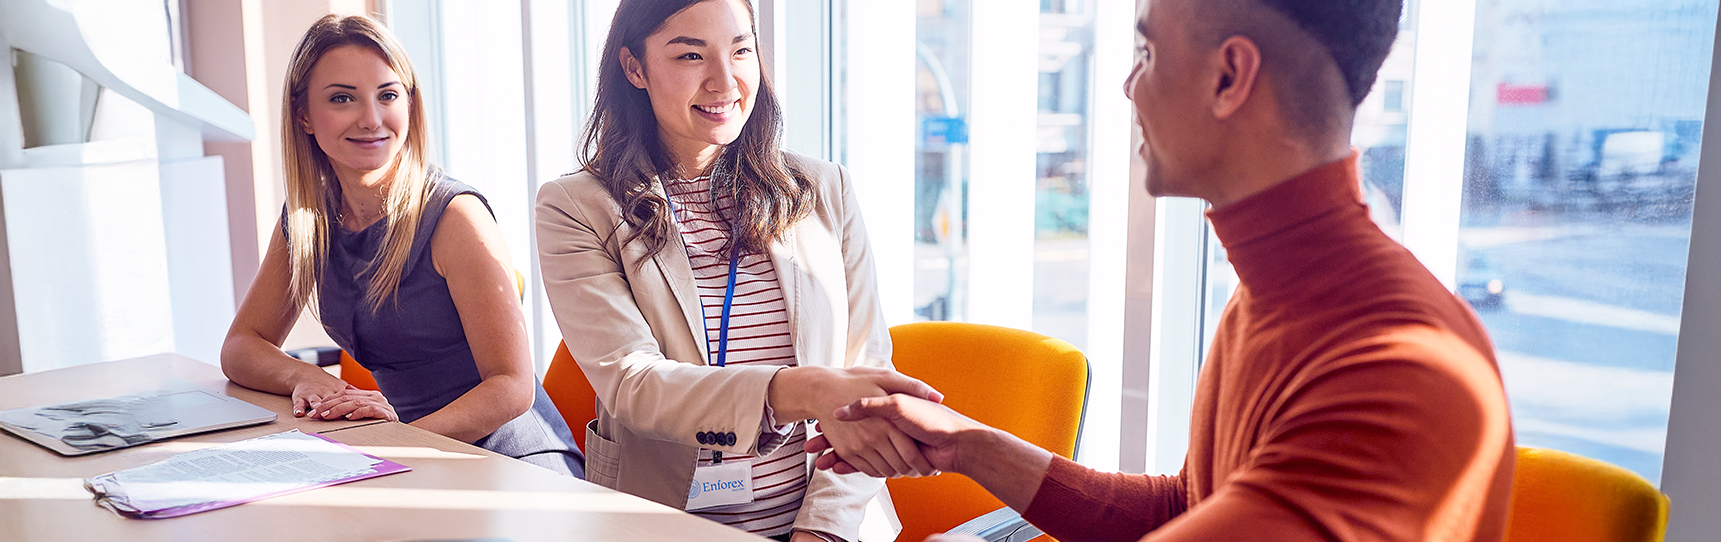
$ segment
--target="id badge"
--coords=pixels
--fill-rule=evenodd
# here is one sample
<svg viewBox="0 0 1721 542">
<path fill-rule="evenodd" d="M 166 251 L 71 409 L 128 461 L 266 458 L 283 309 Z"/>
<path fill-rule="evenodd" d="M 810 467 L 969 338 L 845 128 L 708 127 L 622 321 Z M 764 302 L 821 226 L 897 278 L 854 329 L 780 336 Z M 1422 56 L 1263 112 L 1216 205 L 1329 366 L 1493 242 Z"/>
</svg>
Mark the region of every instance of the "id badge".
<svg viewBox="0 0 1721 542">
<path fill-rule="evenodd" d="M 692 511 L 721 506 L 748 503 L 753 501 L 752 460 L 729 460 L 717 465 L 696 467 L 685 510 Z"/>
</svg>

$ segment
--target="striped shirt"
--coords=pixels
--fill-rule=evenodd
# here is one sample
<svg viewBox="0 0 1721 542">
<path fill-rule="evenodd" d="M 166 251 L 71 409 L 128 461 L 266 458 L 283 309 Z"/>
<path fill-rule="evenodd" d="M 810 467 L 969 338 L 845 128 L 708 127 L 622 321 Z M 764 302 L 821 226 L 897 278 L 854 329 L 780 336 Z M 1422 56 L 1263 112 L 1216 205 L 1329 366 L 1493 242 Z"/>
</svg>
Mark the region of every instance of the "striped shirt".
<svg viewBox="0 0 1721 542">
<path fill-rule="evenodd" d="M 802 445 L 807 438 L 804 423 L 796 422 L 787 427 L 762 429 L 760 450 L 771 450 L 761 456 L 724 455 L 724 462 L 741 460 L 753 462 L 754 502 L 699 510 L 693 514 L 763 536 L 776 536 L 789 533 L 807 490 L 809 471 Z M 687 251 L 704 311 L 709 359 L 717 360 L 722 310 L 728 283 L 729 255 L 727 249 L 730 228 L 724 217 L 729 216 L 735 202 L 726 194 L 712 202 L 709 175 L 690 180 L 674 180 L 666 182 L 666 191 L 674 206 L 674 218 Z M 796 365 L 785 304 L 775 267 L 767 254 L 744 254 L 739 258 L 731 308 L 726 365 Z M 711 450 L 700 450 L 699 465 L 710 465 Z"/>
</svg>

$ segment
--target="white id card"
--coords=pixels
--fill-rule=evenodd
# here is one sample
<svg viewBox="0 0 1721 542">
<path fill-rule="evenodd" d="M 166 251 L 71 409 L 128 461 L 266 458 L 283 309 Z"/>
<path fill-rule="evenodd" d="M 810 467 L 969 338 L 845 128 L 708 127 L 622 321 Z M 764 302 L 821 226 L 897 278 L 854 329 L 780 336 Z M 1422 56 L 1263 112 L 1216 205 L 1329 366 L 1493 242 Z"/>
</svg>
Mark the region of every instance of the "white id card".
<svg viewBox="0 0 1721 542">
<path fill-rule="evenodd" d="M 697 467 L 689 493 L 689 497 L 685 510 L 692 511 L 720 506 L 748 503 L 753 501 L 752 460 L 729 460 L 717 465 Z"/>
</svg>

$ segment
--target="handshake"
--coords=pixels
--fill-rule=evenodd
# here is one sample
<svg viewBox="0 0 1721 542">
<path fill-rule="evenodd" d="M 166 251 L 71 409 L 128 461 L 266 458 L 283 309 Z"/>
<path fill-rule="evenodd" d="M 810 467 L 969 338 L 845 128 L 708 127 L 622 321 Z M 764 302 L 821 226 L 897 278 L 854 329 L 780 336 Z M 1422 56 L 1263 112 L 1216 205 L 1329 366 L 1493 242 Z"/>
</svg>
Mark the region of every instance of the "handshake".
<svg viewBox="0 0 1721 542">
<path fill-rule="evenodd" d="M 995 430 L 968 418 L 941 404 L 943 395 L 921 381 L 887 369 L 851 368 L 847 369 L 823 369 L 815 382 L 798 383 L 803 371 L 782 371 L 776 380 L 790 377 L 791 381 L 773 382 L 772 394 L 782 390 L 797 390 L 804 394 L 796 403 L 813 405 L 809 418 L 817 418 L 820 434 L 804 443 L 805 451 L 819 455 L 814 466 L 840 474 L 861 473 L 878 478 L 927 476 L 947 472 L 965 473 L 963 450 L 974 446 L 963 443 L 986 437 Z M 783 404 L 773 397 L 773 404 Z"/>
</svg>

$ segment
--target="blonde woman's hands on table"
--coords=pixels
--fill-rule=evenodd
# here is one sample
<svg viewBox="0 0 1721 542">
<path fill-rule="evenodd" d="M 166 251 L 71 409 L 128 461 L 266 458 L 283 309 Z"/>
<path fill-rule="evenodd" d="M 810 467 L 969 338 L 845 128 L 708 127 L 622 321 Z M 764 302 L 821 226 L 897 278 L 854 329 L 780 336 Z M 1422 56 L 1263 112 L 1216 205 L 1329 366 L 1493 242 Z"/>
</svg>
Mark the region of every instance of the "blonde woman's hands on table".
<svg viewBox="0 0 1721 542">
<path fill-rule="evenodd" d="M 396 412 L 383 394 L 377 391 L 360 389 L 337 379 L 333 381 L 320 380 L 299 382 L 293 389 L 292 396 L 295 416 L 324 420 L 376 418 L 391 421 L 399 421 Z"/>
</svg>

